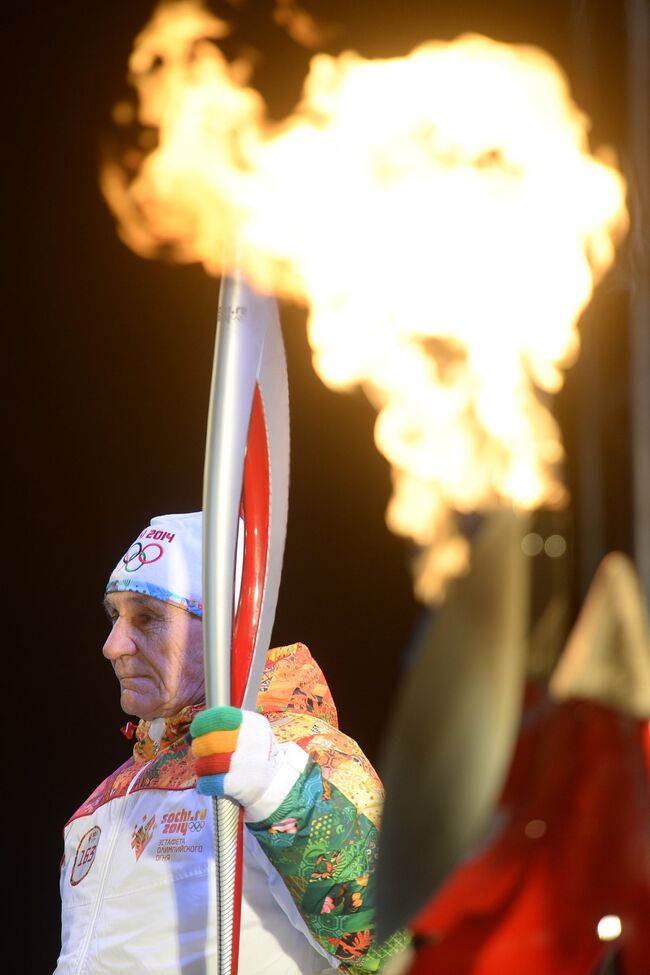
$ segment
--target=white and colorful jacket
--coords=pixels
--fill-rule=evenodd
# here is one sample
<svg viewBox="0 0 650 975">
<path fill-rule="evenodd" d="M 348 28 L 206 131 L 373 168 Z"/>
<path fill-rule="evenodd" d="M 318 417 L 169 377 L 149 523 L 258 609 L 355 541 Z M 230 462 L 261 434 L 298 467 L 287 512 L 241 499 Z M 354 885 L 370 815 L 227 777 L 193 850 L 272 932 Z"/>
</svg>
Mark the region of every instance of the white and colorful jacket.
<svg viewBox="0 0 650 975">
<path fill-rule="evenodd" d="M 244 864 L 239 975 L 314 975 L 335 969 L 354 975 L 380 972 L 383 961 L 405 945 L 407 936 L 400 932 L 380 946 L 374 939 L 373 904 L 378 825 L 383 795 L 380 780 L 356 743 L 338 730 L 336 709 L 322 673 L 302 643 L 269 651 L 256 708 L 268 718 L 295 771 L 292 787 L 271 815 L 244 828 Z M 141 720 L 132 757 L 95 790 L 65 827 L 61 883 L 62 907 L 62 946 L 55 975 L 211 975 L 216 969 L 216 890 L 211 799 L 198 795 L 188 727 L 202 705 L 185 709 L 160 728 Z"/>
</svg>

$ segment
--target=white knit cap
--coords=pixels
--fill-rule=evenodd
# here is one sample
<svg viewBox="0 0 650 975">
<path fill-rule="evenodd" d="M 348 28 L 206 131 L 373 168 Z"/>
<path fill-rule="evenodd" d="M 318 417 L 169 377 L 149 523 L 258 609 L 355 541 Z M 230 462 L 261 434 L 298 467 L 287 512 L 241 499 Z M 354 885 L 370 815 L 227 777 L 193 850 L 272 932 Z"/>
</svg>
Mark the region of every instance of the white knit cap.
<svg viewBox="0 0 650 975">
<path fill-rule="evenodd" d="M 188 513 L 164 515 L 152 518 L 149 526 L 143 530 L 116 565 L 107 583 L 106 592 L 138 592 L 176 605 L 199 617 L 202 617 L 202 511 Z"/>
<path fill-rule="evenodd" d="M 138 592 L 176 605 L 199 617 L 203 615 L 202 586 L 202 542 L 203 520 L 202 511 L 152 517 L 149 525 L 139 535 L 112 571 L 105 592 Z M 240 516 L 235 573 L 235 605 L 238 604 L 242 579 L 244 539 L 244 522 Z"/>
</svg>

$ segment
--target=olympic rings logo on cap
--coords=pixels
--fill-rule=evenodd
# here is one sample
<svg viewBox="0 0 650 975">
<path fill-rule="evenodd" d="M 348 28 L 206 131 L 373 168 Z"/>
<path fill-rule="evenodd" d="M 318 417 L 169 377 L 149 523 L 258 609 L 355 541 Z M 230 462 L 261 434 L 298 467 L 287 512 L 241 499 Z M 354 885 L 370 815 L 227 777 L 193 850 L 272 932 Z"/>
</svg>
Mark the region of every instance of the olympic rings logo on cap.
<svg viewBox="0 0 650 975">
<path fill-rule="evenodd" d="M 141 542 L 135 542 L 129 549 L 122 559 L 126 572 L 133 573 L 139 570 L 143 565 L 155 563 L 163 556 L 164 552 L 163 547 L 156 543 L 149 543 L 143 546 Z"/>
</svg>

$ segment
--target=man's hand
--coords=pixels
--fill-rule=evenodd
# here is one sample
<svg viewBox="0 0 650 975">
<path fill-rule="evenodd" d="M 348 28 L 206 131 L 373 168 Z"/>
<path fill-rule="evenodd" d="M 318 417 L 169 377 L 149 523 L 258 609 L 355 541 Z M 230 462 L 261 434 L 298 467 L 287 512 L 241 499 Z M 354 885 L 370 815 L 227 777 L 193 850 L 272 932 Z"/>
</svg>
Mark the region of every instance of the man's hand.
<svg viewBox="0 0 650 975">
<path fill-rule="evenodd" d="M 274 781 L 282 778 L 281 771 L 285 763 L 285 754 L 275 740 L 268 720 L 258 713 L 227 706 L 210 708 L 194 717 L 190 730 L 192 737 L 192 753 L 196 760 L 197 790 L 204 795 L 229 797 L 244 807 L 247 820 L 263 819 L 269 802 L 278 805 L 273 786 Z"/>
</svg>

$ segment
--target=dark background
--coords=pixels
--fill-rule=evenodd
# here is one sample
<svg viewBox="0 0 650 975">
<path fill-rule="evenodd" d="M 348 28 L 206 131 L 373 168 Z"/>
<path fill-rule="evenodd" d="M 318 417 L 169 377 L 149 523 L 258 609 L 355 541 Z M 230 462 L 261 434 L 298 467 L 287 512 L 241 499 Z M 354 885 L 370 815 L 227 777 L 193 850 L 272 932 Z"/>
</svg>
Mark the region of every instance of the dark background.
<svg viewBox="0 0 650 975">
<path fill-rule="evenodd" d="M 5 479 L 9 490 L 5 510 L 6 703 L 13 718 L 4 745 L 19 761 L 6 786 L 13 809 L 8 877 L 24 930 L 18 929 L 22 972 L 51 973 L 59 948 L 58 866 L 62 825 L 99 780 L 126 758 L 130 747 L 121 735 L 117 685 L 100 651 L 106 630 L 101 603 L 104 583 L 117 558 L 153 514 L 200 509 L 206 413 L 219 282 L 198 269 L 144 261 L 121 245 L 98 189 L 100 150 L 110 128 L 110 108 L 126 92 L 126 64 L 133 40 L 154 9 L 144 0 L 85 2 L 16 5 L 6 14 L 4 196 L 8 211 L 5 235 Z M 302 309 L 283 304 L 281 312 L 289 365 L 292 424 L 292 474 L 287 549 L 273 642 L 305 641 L 328 674 L 343 728 L 377 761 L 400 671 L 422 609 L 412 598 L 408 547 L 383 526 L 390 489 L 388 466 L 372 445 L 373 411 L 360 394 L 337 395 L 324 388 L 311 368 Z M 331 54 L 350 47 L 369 57 L 403 55 L 426 38 L 450 39 L 470 29 L 504 41 L 537 43 L 557 58 L 570 76 L 574 97 L 593 119 L 593 144 L 615 145 L 626 166 L 626 30 L 623 4 L 611 2 L 405 2 L 305 3 L 341 28 L 326 48 Z M 613 547 L 631 551 L 628 286 L 625 247 L 616 270 L 604 281 L 582 323 L 583 352 L 555 405 L 567 446 L 566 478 L 573 496 L 571 509 L 559 518 L 570 542 L 565 567 L 575 610 L 599 558 Z M 246 43 L 264 53 L 255 80 L 277 118 L 296 102 L 310 56 L 271 21 L 272 3 L 250 2 L 238 7 L 211 5 L 236 24 L 227 54 Z M 597 505 L 586 534 L 583 514 Z"/>
</svg>

